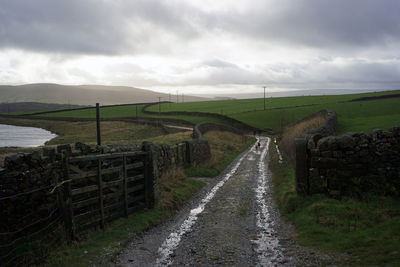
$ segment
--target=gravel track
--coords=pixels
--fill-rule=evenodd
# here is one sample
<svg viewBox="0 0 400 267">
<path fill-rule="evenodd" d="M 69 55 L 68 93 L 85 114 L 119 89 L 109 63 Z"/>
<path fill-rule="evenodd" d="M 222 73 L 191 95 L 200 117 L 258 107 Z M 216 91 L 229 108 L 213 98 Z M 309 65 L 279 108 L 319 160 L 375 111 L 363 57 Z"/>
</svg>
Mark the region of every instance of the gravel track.
<svg viewBox="0 0 400 267">
<path fill-rule="evenodd" d="M 272 191 L 271 175 L 268 166 L 268 149 L 270 142 L 270 138 L 260 137 L 261 149 L 256 151 L 254 146 L 243 153 L 216 179 L 212 179 L 194 199 L 189 203 L 172 219 L 164 224 L 136 237 L 120 255 L 116 264 L 110 264 L 116 266 L 299 266 L 320 265 L 332 261 L 331 257 L 297 245 L 294 241 L 295 232 L 291 226 L 281 221 L 278 211 L 274 203 Z"/>
</svg>

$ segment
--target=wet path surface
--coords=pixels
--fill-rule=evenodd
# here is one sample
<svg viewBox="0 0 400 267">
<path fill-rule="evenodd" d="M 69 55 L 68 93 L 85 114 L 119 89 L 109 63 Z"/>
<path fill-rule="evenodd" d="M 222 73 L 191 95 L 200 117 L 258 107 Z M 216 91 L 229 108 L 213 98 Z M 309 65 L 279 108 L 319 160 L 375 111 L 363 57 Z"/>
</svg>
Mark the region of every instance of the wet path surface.
<svg viewBox="0 0 400 267">
<path fill-rule="evenodd" d="M 119 257 L 117 266 L 287 266 L 319 264 L 310 260 L 309 252 L 300 251 L 293 241 L 293 229 L 281 222 L 276 208 L 274 204 L 271 185 L 271 177 L 268 167 L 268 147 L 272 141 L 268 138 L 260 138 L 261 148 L 257 151 L 253 147 L 237 158 L 217 180 L 208 184 L 205 189 L 172 220 L 164 225 L 150 231 L 132 242 Z"/>
</svg>

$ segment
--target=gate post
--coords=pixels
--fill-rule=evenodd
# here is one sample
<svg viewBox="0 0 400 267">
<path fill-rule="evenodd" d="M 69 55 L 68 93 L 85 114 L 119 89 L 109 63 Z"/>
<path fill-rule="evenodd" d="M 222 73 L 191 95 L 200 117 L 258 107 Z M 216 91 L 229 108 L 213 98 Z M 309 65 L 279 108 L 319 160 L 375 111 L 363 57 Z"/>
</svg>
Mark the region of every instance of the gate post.
<svg viewBox="0 0 400 267">
<path fill-rule="evenodd" d="M 75 229 L 73 219 L 72 193 L 71 182 L 67 180 L 69 180 L 69 162 L 68 157 L 63 154 L 64 176 L 64 181 L 66 181 L 67 182 L 63 185 L 66 196 L 61 198 L 62 199 L 61 201 L 63 209 L 63 213 L 65 228 L 67 236 L 67 241 L 71 241 L 75 239 Z"/>
<path fill-rule="evenodd" d="M 296 156 L 295 181 L 296 191 L 298 194 L 305 195 L 309 193 L 308 171 L 307 160 L 307 139 L 303 138 L 296 138 L 295 140 L 296 152 Z"/>
</svg>

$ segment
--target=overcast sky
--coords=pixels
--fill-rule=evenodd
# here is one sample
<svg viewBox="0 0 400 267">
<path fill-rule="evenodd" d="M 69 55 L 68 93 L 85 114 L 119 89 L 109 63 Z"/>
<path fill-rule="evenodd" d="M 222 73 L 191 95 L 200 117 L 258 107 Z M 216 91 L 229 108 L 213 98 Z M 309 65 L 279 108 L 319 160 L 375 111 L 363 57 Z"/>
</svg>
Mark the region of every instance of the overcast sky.
<svg viewBox="0 0 400 267">
<path fill-rule="evenodd" d="M 400 1 L 394 0 L 167 0 L 1 0 L 0 9 L 0 84 L 20 84 L 42 82 L 50 82 L 64 84 L 90 84 L 123 85 L 164 90 L 180 90 L 186 93 L 201 93 L 213 88 L 213 92 L 228 91 L 242 92 L 255 90 L 264 84 L 270 87 L 319 88 L 366 88 L 383 89 L 400 88 Z"/>
</svg>

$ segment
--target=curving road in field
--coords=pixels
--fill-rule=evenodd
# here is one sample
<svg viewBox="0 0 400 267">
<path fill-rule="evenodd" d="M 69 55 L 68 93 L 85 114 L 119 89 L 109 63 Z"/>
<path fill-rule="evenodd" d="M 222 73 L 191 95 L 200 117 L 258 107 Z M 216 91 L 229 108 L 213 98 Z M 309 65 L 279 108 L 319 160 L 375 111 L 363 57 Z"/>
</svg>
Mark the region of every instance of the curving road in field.
<svg viewBox="0 0 400 267">
<path fill-rule="evenodd" d="M 268 167 L 270 138 L 260 137 L 261 148 L 256 151 L 254 146 L 239 156 L 225 171 L 219 178 L 208 184 L 204 190 L 171 221 L 160 227 L 151 230 L 140 237 L 135 238 L 118 258 L 117 266 L 267 266 L 319 265 L 324 258 L 314 252 L 298 246 L 293 240 L 294 232 L 292 228 L 281 221 L 273 200 L 271 184 L 271 175 Z"/>
</svg>

